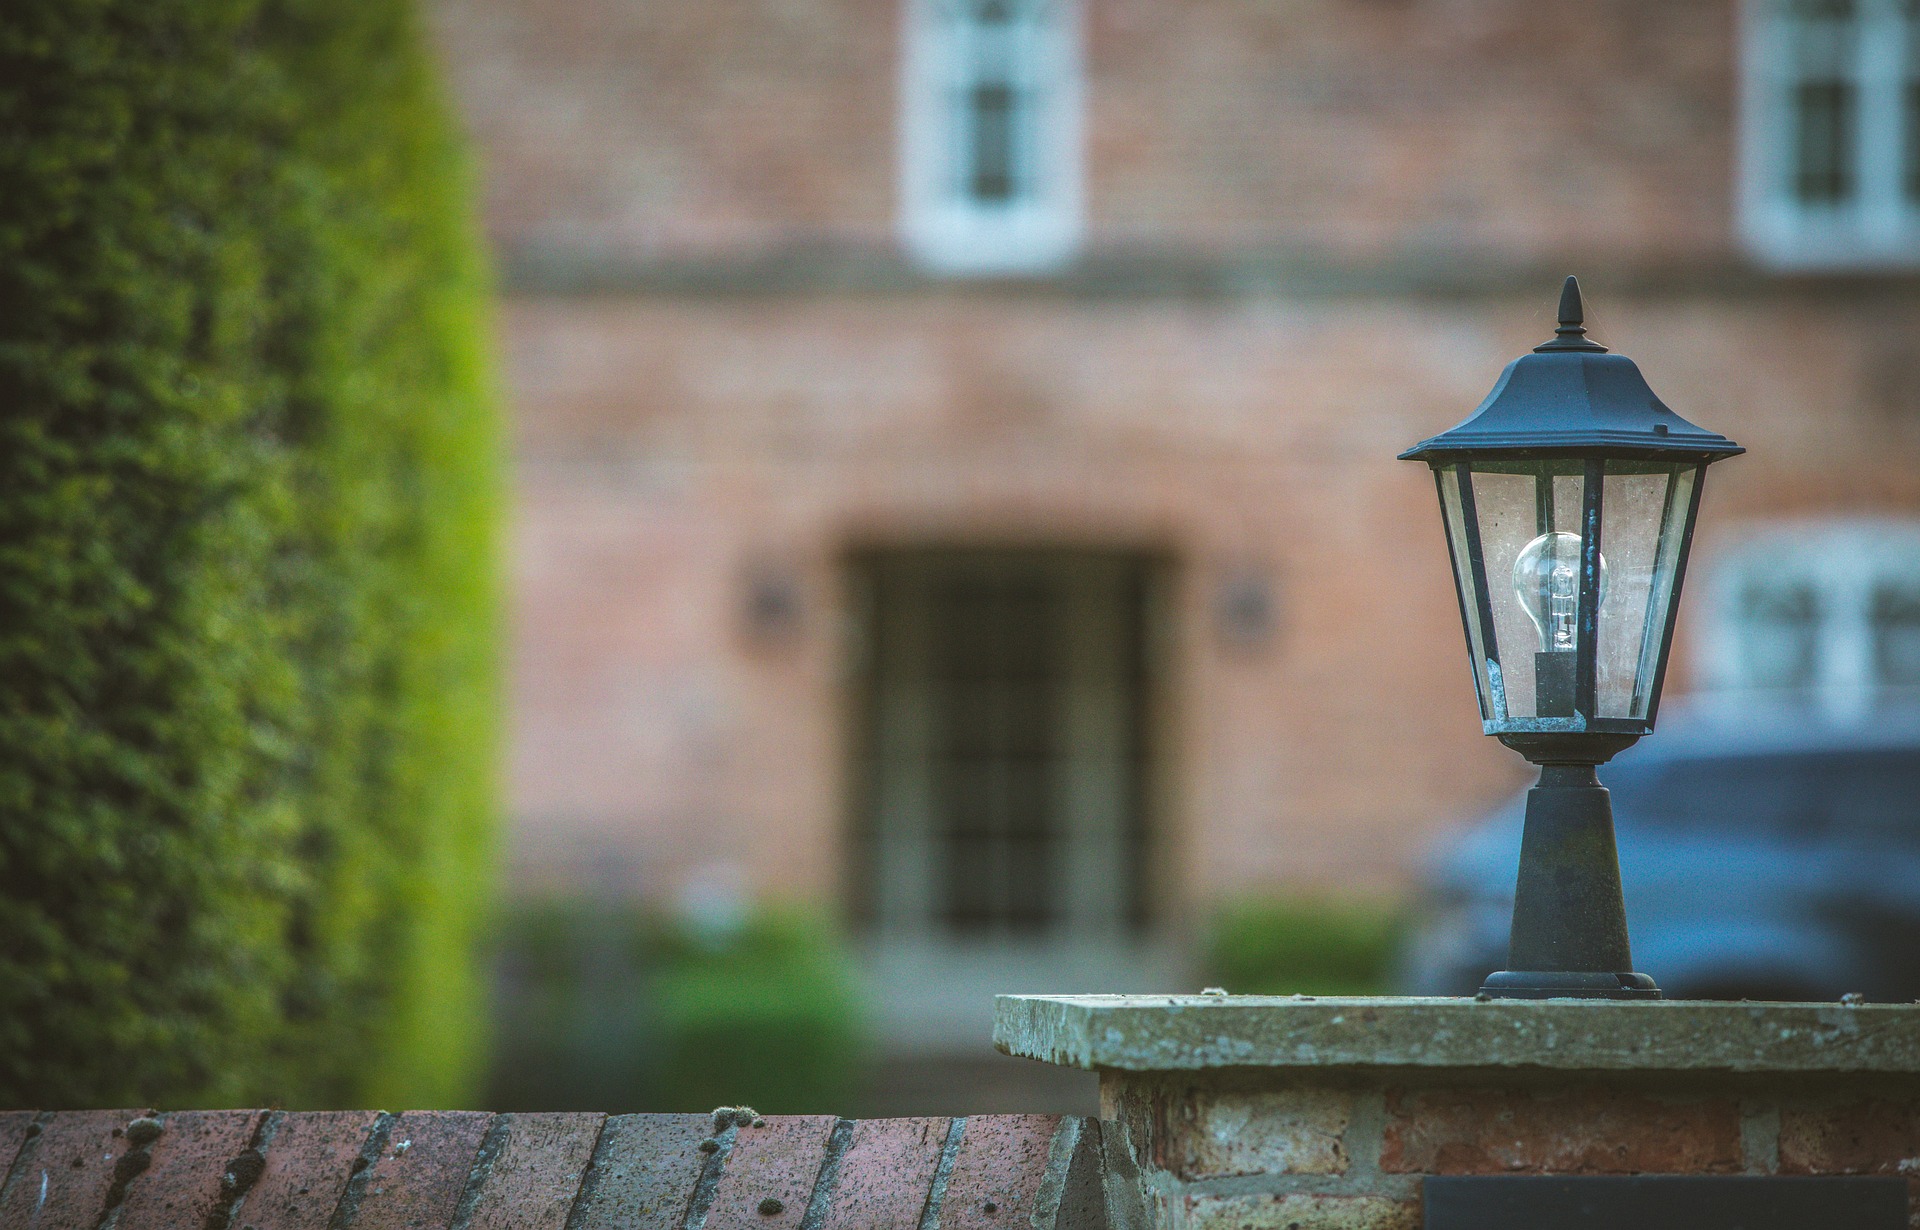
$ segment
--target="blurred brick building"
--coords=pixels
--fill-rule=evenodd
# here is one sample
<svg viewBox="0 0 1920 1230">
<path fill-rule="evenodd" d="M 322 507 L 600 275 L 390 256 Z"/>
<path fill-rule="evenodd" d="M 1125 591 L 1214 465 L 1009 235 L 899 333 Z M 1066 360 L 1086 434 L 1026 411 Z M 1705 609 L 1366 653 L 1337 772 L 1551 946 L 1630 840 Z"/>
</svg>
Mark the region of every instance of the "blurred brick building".
<svg viewBox="0 0 1920 1230">
<path fill-rule="evenodd" d="M 435 27 L 483 161 L 487 224 L 503 269 L 506 372 L 518 430 L 510 856 L 523 886 L 583 882 L 719 910 L 732 895 L 837 902 L 866 934 L 898 1047 L 979 1044 L 988 990 L 1155 989 L 1190 978 L 1183 937 L 1211 901 L 1277 886 L 1403 886 L 1435 833 L 1519 781 L 1517 759 L 1480 736 L 1430 478 L 1393 454 L 1467 414 L 1509 359 L 1549 336 L 1560 276 L 1581 273 L 1597 338 L 1632 355 L 1671 405 L 1752 450 L 1713 473 L 1676 674 L 1853 703 L 1920 680 L 1908 517 L 1920 504 L 1920 56 L 1913 0 L 1362 0 L 436 0 Z M 1763 525 L 1815 517 L 1783 539 Z"/>
</svg>

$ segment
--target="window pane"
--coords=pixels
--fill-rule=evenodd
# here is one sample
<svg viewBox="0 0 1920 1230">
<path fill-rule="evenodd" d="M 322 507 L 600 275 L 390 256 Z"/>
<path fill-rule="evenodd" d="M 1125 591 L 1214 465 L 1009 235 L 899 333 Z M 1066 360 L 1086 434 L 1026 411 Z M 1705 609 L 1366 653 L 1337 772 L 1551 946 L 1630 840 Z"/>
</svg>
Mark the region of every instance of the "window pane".
<svg viewBox="0 0 1920 1230">
<path fill-rule="evenodd" d="M 1821 614 L 1815 589 L 1809 581 L 1752 579 L 1742 588 L 1738 599 L 1742 632 L 1742 673 L 1748 687 L 1794 692 L 1810 690 L 1816 675 Z"/>
<path fill-rule="evenodd" d="M 1904 101 L 1904 182 L 1906 195 L 1910 203 L 1920 203 L 1920 80 L 1906 82 Z M 1915 39 L 1909 39 L 1910 60 L 1920 51 Z"/>
<path fill-rule="evenodd" d="M 1856 193 L 1855 150 L 1857 91 L 1852 82 L 1833 80 L 1799 82 L 1794 91 L 1795 135 L 1795 193 L 1806 204 L 1840 204 L 1851 200 Z"/>
<path fill-rule="evenodd" d="M 983 82 L 973 86 L 971 101 L 971 159 L 968 188 L 973 199 L 984 202 L 1005 202 L 1015 197 L 1015 132 L 1017 96 L 1013 88 L 1005 83 Z"/>
<path fill-rule="evenodd" d="M 861 750 L 866 772 L 856 787 L 860 815 L 853 848 L 864 916 L 892 933 L 990 937 L 1120 933 L 1149 922 L 1149 775 L 1154 743 L 1150 614 L 1161 603 L 1157 566 L 1144 557 L 1064 550 L 1002 551 L 929 550 L 882 553 L 861 562 L 874 646 L 863 655 Z"/>
<path fill-rule="evenodd" d="M 1002 924 L 1021 931 L 1043 930 L 1052 919 L 1056 776 L 1062 628 L 1059 600 L 1054 585 L 1017 575 L 956 578 L 935 587 L 933 614 L 934 739 L 939 758 L 933 775 L 936 832 L 944 857 L 945 919 L 955 932 L 982 931 Z"/>
<path fill-rule="evenodd" d="M 1920 685 L 1920 583 L 1888 580 L 1876 585 L 1872 596 L 1871 617 L 1876 682 L 1880 687 L 1909 688 Z"/>
</svg>

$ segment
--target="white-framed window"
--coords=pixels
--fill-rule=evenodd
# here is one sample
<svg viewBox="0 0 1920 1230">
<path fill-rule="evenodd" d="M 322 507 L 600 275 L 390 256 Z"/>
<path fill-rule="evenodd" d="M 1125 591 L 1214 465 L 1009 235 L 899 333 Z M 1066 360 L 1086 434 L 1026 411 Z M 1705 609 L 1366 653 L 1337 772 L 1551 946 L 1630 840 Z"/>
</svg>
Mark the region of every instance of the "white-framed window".
<svg viewBox="0 0 1920 1230">
<path fill-rule="evenodd" d="M 1707 692 L 1809 708 L 1833 720 L 1855 720 L 1886 704 L 1920 702 L 1920 521 L 1862 520 L 1777 525 L 1755 530 L 1736 546 L 1719 554 L 1707 571 L 1701 683 Z"/>
<path fill-rule="evenodd" d="M 1760 259 L 1784 269 L 1920 265 L 1920 0 L 1746 0 L 1740 186 L 1741 225 L 1746 241 Z"/>
<path fill-rule="evenodd" d="M 1082 229 L 1082 81 L 1079 13 L 1074 0 L 905 0 L 900 167 L 901 229 L 905 244 L 920 261 L 941 272 L 980 275 L 1040 273 L 1060 267 L 1077 249 Z"/>
</svg>

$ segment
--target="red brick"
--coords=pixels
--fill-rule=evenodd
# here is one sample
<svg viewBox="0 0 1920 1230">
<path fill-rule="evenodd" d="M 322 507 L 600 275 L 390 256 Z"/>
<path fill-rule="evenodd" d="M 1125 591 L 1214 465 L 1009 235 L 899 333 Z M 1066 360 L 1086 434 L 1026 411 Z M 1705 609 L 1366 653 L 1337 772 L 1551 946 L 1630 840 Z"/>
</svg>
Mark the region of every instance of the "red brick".
<svg viewBox="0 0 1920 1230">
<path fill-rule="evenodd" d="M 507 1115 L 509 1133 L 485 1180 L 468 1224 L 470 1230 L 561 1230 L 574 1203 L 605 1120 L 604 1115 L 585 1113 L 547 1113 Z"/>
<path fill-rule="evenodd" d="M 1447 1090 L 1389 1093 L 1381 1167 L 1384 1171 L 1447 1174 L 1532 1173 L 1730 1173 L 1742 1168 L 1738 1109 L 1730 1100 L 1668 1101 L 1601 1089 L 1581 1089 L 1540 1094 L 1522 1090 Z"/>
<path fill-rule="evenodd" d="M 839 1163 L 838 1176 L 822 1230 L 913 1230 L 919 1224 L 951 1119 L 939 1117 L 855 1121 L 850 1142 Z"/>
<path fill-rule="evenodd" d="M 287 1113 L 280 1118 L 265 1151 L 265 1166 L 260 1177 L 239 1202 L 234 1226 L 254 1230 L 325 1230 L 354 1170 L 354 1166 L 379 1116 L 373 1111 Z"/>
<path fill-rule="evenodd" d="M 1920 1165 L 1920 1104 L 1874 1100 L 1866 1100 L 1820 1108 L 1782 1107 L 1779 1134 L 1779 1164 L 1781 1172 L 1807 1174 L 1911 1173 Z"/>
<path fill-rule="evenodd" d="M 1000 1115 L 968 1117 L 940 1212 L 941 1230 L 1016 1230 L 1028 1226 L 1036 1195 L 1047 1166 L 1050 1144 L 1062 1117 L 1053 1115 Z"/>
<path fill-rule="evenodd" d="M 38 1136 L 26 1143 L 0 1206 L 0 1225 L 10 1230 L 64 1230 L 94 1227 L 103 1212 L 116 1161 L 127 1151 L 126 1124 L 151 1112 L 137 1110 L 106 1110 L 57 1113 Z"/>
<path fill-rule="evenodd" d="M 837 1120 L 832 1116 L 771 1116 L 757 1121 L 762 1125 L 739 1128 L 706 1218 L 706 1230 L 797 1230 L 824 1160 L 828 1139 Z M 765 1201 L 778 1202 L 778 1211 L 761 1211 Z"/>
<path fill-rule="evenodd" d="M 174 1113 L 166 1116 L 166 1131 L 150 1146 L 151 1166 L 130 1185 L 115 1226 L 117 1230 L 168 1230 L 201 1225 L 222 1196 L 222 1180 L 230 1163 L 247 1149 L 263 1112 L 252 1110 Z"/>
<path fill-rule="evenodd" d="M 687 1114 L 637 1114 L 611 1117 L 604 1126 L 581 1197 L 583 1203 L 577 1218 L 578 1230 L 677 1230 L 709 1154 L 699 1152 L 698 1143 L 714 1132 L 711 1116 Z"/>
<path fill-rule="evenodd" d="M 3 1182 L 10 1166 L 28 1137 L 29 1130 L 36 1116 L 36 1112 L 24 1110 L 18 1111 L 0 1112 L 0 1182 Z"/>
<path fill-rule="evenodd" d="M 450 1223 L 464 1190 L 480 1144 L 494 1117 L 486 1112 L 407 1112 L 395 1118 L 385 1147 L 373 1168 L 354 1220 L 354 1230 L 412 1230 L 419 1227 L 443 1227 Z"/>
</svg>

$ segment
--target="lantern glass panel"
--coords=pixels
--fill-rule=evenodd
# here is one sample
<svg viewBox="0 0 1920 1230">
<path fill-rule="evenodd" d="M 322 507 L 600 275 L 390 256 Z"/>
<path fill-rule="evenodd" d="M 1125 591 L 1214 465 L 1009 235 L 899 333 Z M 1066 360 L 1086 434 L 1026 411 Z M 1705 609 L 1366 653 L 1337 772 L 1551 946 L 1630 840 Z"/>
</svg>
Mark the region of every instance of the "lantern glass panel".
<svg viewBox="0 0 1920 1230">
<path fill-rule="evenodd" d="M 1603 463 L 1571 458 L 1515 461 L 1485 459 L 1439 466 L 1436 474 L 1483 720 L 1496 725 L 1517 720 L 1558 719 L 1577 724 L 1587 718 L 1645 721 L 1656 702 L 1667 647 L 1674 590 L 1684 558 L 1701 463 L 1608 459 Z M 1582 715 L 1579 694 L 1583 629 L 1583 528 L 1590 463 L 1601 477 L 1598 598 L 1593 659 L 1593 712 Z"/>
<path fill-rule="evenodd" d="M 1596 663 L 1596 716 L 1600 718 L 1646 719 L 1659 686 L 1667 644 L 1669 614 L 1686 544 L 1690 508 L 1701 465 L 1610 460 L 1607 464 L 1602 505 L 1602 553 L 1609 565 L 1609 589 L 1600 607 Z"/>
<path fill-rule="evenodd" d="M 1584 493 L 1584 462 L 1577 460 L 1474 463 L 1471 477 L 1492 633 L 1494 665 L 1488 667 L 1505 707 L 1492 713 L 1493 720 L 1542 717 L 1571 718 L 1578 646 L 1580 581 L 1580 525 Z"/>
<path fill-rule="evenodd" d="M 1498 700 L 1490 691 L 1486 648 L 1482 634 L 1472 567 L 1473 554 L 1468 539 L 1468 515 L 1462 506 L 1462 468 L 1450 465 L 1436 468 L 1436 476 L 1455 577 L 1483 721 L 1501 712 Z"/>
</svg>

